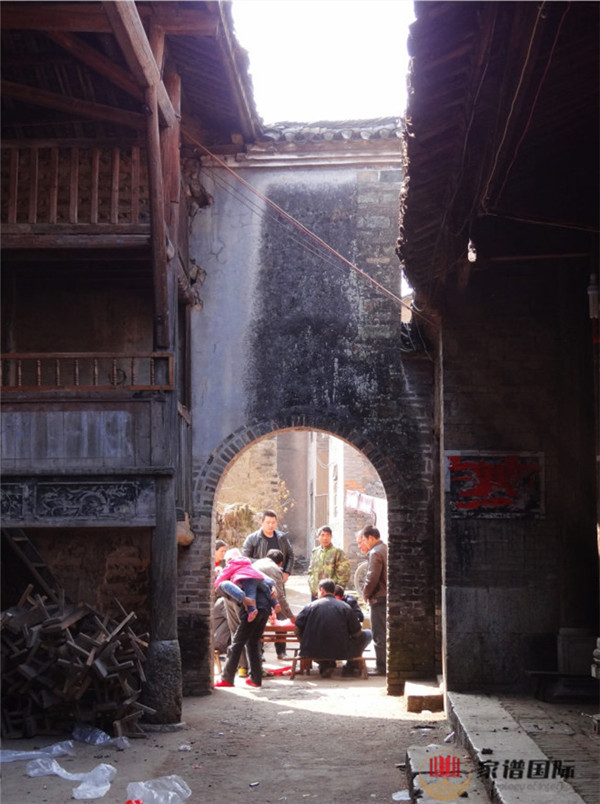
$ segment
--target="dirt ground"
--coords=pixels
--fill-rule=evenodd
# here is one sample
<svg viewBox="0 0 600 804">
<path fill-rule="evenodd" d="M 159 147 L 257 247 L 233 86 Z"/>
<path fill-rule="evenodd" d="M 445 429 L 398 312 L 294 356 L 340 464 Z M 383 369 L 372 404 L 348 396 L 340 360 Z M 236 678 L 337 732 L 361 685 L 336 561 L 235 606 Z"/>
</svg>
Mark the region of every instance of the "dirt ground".
<svg viewBox="0 0 600 804">
<path fill-rule="evenodd" d="M 183 723 L 177 732 L 151 732 L 146 739 L 135 739 L 125 751 L 76 743 L 76 757 L 61 757 L 56 760 L 68 772 L 90 771 L 100 763 L 108 763 L 118 770 L 110 789 L 100 800 L 106 804 L 124 804 L 127 800 L 127 784 L 173 774 L 181 776 L 191 788 L 190 804 L 297 802 L 327 802 L 331 804 L 362 804 L 393 801 L 392 794 L 407 789 L 405 771 L 396 766 L 404 761 L 407 746 L 442 742 L 450 730 L 443 713 L 407 713 L 404 698 L 387 696 L 384 677 L 342 678 L 337 670 L 331 679 L 322 679 L 315 670 L 308 676 L 298 676 L 292 681 L 286 676 L 265 679 L 262 689 L 249 688 L 238 678 L 233 689 L 217 689 L 207 696 L 184 699 Z M 2 763 L 2 804 L 63 804 L 71 799 L 73 788 L 78 784 L 55 775 L 31 778 L 26 775 L 27 761 Z M 3 749 L 29 750 L 70 738 L 68 736 L 3 742 Z M 295 612 L 309 600 L 299 579 L 294 579 L 287 594 Z M 272 644 L 266 651 L 266 666 L 278 666 Z"/>
</svg>

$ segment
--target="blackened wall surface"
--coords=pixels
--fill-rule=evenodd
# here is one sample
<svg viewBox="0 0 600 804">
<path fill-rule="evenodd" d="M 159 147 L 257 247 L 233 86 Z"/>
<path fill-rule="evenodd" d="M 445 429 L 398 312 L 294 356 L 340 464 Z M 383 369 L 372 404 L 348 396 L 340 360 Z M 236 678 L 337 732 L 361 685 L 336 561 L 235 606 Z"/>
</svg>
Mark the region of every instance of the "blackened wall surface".
<svg viewBox="0 0 600 804">
<path fill-rule="evenodd" d="M 180 552 L 180 626 L 190 626 L 190 617 L 209 622 L 212 604 L 213 503 L 221 475 L 238 453 L 254 440 L 277 430 L 311 428 L 335 434 L 364 452 L 381 478 L 389 505 L 389 691 L 401 694 L 405 678 L 431 676 L 435 671 L 435 620 L 433 582 L 436 551 L 433 527 L 432 363 L 425 352 L 405 352 L 400 339 L 400 305 L 305 234 L 254 198 L 249 201 L 215 170 L 205 176 L 214 204 L 200 214 L 192 235 L 192 250 L 207 273 L 202 310 L 194 313 L 192 351 L 195 490 L 193 515 L 194 543 Z M 393 253 L 401 176 L 393 163 L 385 167 L 371 166 L 241 170 L 243 177 L 382 285 L 400 296 L 399 266 Z M 186 645 L 186 629 L 180 628 L 187 694 L 200 694 L 211 687 L 212 664 L 209 638 Z"/>
<path fill-rule="evenodd" d="M 265 218 L 256 293 L 258 302 L 252 326 L 248 371 L 245 379 L 248 397 L 247 414 L 250 420 L 267 418 L 279 409 L 300 406 L 315 406 L 319 409 L 336 407 L 350 415 L 355 414 L 359 398 L 352 346 L 357 342 L 360 314 L 358 302 L 360 291 L 356 277 L 349 275 L 350 269 L 289 223 L 282 225 L 280 217 Z M 353 262 L 356 249 L 355 233 L 357 204 L 357 186 L 355 181 L 334 185 L 324 183 L 311 186 L 267 187 L 267 196 Z M 322 253 L 323 258 L 315 258 L 315 251 Z"/>
<path fill-rule="evenodd" d="M 470 481 L 468 512 L 453 509 L 449 474 L 446 478 L 446 562 L 444 570 L 446 617 L 445 643 L 447 682 L 450 689 L 467 689 L 483 685 L 523 687 L 527 681 L 527 670 L 557 670 L 557 639 L 560 628 L 597 629 L 597 564 L 594 490 L 593 379 L 591 371 L 591 323 L 587 313 L 586 274 L 558 264 L 544 266 L 543 279 L 538 266 L 519 265 L 475 273 L 465 293 L 447 295 L 443 317 L 445 452 L 459 452 L 463 468 L 472 460 L 479 466 Z M 522 485 L 511 487 L 511 460 L 520 459 Z M 522 511 L 508 509 L 510 496 L 524 503 Z"/>
</svg>

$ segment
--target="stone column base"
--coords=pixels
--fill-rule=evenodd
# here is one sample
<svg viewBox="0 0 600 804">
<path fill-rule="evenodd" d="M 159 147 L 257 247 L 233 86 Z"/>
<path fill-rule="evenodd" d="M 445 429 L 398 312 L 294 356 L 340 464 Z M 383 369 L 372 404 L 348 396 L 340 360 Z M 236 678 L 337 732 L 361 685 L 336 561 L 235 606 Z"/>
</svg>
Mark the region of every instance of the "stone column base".
<svg viewBox="0 0 600 804">
<path fill-rule="evenodd" d="M 178 640 L 165 640 L 161 641 L 151 641 L 148 647 L 146 661 L 144 668 L 147 680 L 143 688 L 142 703 L 156 710 L 156 714 L 146 714 L 143 721 L 154 724 L 180 723 L 182 713 L 182 671 L 180 649 Z"/>
</svg>

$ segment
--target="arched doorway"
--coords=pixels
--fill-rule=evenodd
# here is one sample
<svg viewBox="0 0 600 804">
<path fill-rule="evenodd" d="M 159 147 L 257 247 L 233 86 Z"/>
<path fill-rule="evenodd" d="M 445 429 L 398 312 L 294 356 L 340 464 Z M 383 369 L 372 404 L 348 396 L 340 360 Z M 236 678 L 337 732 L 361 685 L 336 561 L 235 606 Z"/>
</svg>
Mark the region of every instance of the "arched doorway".
<svg viewBox="0 0 600 804">
<path fill-rule="evenodd" d="M 216 506 L 222 482 L 235 459 L 256 442 L 284 431 L 315 431 L 334 436 L 361 453 L 377 473 L 388 504 L 387 516 L 389 533 L 388 646 L 389 664 L 387 688 L 391 695 L 402 695 L 406 679 L 434 677 L 440 668 L 437 658 L 440 654 L 439 556 L 432 514 L 432 463 L 414 442 L 407 451 L 410 461 L 403 467 L 357 428 L 326 417 L 291 414 L 238 429 L 213 450 L 209 458 L 195 474 L 192 526 L 196 538 L 188 548 L 180 549 L 179 572 L 179 630 L 184 664 L 184 694 L 204 694 L 211 690 L 213 673 L 210 624 L 212 597 L 213 548 L 216 535 Z"/>
</svg>

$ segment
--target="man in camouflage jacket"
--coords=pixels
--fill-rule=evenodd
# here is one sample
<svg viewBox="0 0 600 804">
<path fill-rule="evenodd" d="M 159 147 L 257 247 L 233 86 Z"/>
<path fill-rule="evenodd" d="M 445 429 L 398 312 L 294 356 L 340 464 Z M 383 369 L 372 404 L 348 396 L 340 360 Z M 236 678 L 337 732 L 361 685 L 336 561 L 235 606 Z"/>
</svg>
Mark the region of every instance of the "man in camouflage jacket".
<svg viewBox="0 0 600 804">
<path fill-rule="evenodd" d="M 332 545 L 332 529 L 328 526 L 322 526 L 319 531 L 317 536 L 319 543 L 313 550 L 308 571 L 308 578 L 312 601 L 318 598 L 318 585 L 320 580 L 330 578 L 336 584 L 346 587 L 350 577 L 350 564 L 343 550 Z"/>
</svg>

